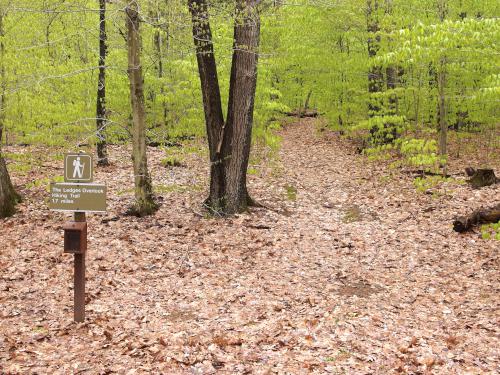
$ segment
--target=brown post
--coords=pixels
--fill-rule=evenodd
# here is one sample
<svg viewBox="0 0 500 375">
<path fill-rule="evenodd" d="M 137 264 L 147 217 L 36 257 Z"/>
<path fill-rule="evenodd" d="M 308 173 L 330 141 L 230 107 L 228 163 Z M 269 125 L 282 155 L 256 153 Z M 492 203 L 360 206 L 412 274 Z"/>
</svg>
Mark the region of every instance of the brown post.
<svg viewBox="0 0 500 375">
<path fill-rule="evenodd" d="M 85 318 L 85 255 L 86 257 L 85 251 L 81 253 L 75 253 L 74 256 L 74 322 L 84 322 Z M 83 212 L 74 212 L 74 222 L 86 222 L 86 214 Z M 84 238 L 85 242 L 88 239 Z"/>
</svg>

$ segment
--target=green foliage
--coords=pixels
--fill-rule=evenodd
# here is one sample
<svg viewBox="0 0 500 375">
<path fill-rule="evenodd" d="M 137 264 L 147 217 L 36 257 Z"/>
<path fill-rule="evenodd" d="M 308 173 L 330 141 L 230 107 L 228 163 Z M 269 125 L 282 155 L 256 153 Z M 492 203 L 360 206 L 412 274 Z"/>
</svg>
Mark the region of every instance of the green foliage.
<svg viewBox="0 0 500 375">
<path fill-rule="evenodd" d="M 481 226 L 481 235 L 483 239 L 487 240 L 491 239 L 496 240 L 500 240 L 500 220 L 499 222 L 490 224 L 484 225 Z"/>
<path fill-rule="evenodd" d="M 161 160 L 161 164 L 165 167 L 180 167 L 184 166 L 184 165 L 181 159 L 180 159 L 176 156 L 172 155 L 166 157 Z"/>
<path fill-rule="evenodd" d="M 392 155 L 391 153 L 394 148 L 395 147 L 391 144 L 386 144 L 384 145 L 376 146 L 364 149 L 363 154 L 367 156 L 370 161 L 375 161 L 386 160 L 390 159 Z"/>
<path fill-rule="evenodd" d="M 68 4 L 56 0 L 49 0 L 39 3 L 26 0 L 18 0 L 14 9 L 7 6 L 5 21 L 5 53 L 3 64 L 6 68 L 7 85 L 6 118 L 4 131 L 11 142 L 65 147 L 82 143 L 95 144 L 95 112 L 98 53 L 98 12 L 82 11 L 96 8 L 96 1 L 76 0 Z M 184 1 L 171 1 L 143 0 L 141 4 L 141 31 L 148 139 L 165 144 L 170 140 L 206 134 L 197 65 L 190 28 L 191 17 Z M 125 22 L 122 2 L 107 3 L 107 22 L 108 52 L 106 60 L 106 101 L 109 119 L 106 130 L 109 143 L 121 143 L 130 141 L 131 116 L 127 70 L 127 51 L 123 33 Z M 281 141 L 274 131 L 279 128 L 281 115 L 290 109 L 283 99 L 282 90 L 275 85 L 274 62 L 264 51 L 273 51 L 278 41 L 274 39 L 273 30 L 278 21 L 278 9 L 263 12 L 262 54 L 255 106 L 253 140 L 277 151 Z M 227 105 L 231 60 L 233 29 L 232 6 L 213 6 L 211 18 L 223 103 Z"/>
<path fill-rule="evenodd" d="M 64 176 L 57 176 L 53 177 L 47 177 L 35 180 L 26 184 L 27 189 L 44 187 L 48 192 L 50 189 L 50 184 L 53 183 L 60 182 L 64 182 Z"/>
<path fill-rule="evenodd" d="M 448 178 L 440 176 L 425 176 L 423 177 L 417 177 L 414 181 L 414 185 L 417 191 L 421 193 L 427 192 L 428 190 L 436 187 L 444 183 L 450 182 L 454 181 L 450 178 Z"/>
<path fill-rule="evenodd" d="M 258 174 L 258 170 L 254 168 L 250 167 L 249 167 L 247 171 L 247 174 L 250 175 L 256 175 Z"/>
<path fill-rule="evenodd" d="M 332 128 L 363 139 L 368 157 L 387 159 L 399 148 L 407 164 L 431 169 L 445 160 L 437 160 L 436 144 L 438 124 L 437 98 L 439 93 L 437 79 L 439 73 L 446 73 L 444 92 L 447 125 L 463 134 L 491 132 L 493 141 L 498 123 L 498 102 L 500 98 L 500 75 L 498 71 L 498 41 L 500 37 L 497 2 L 490 0 L 447 1 L 444 18 L 434 0 L 375 1 L 378 6 L 368 9 L 366 1 L 360 0 L 319 3 L 300 0 L 293 5 L 279 4 L 263 6 L 257 92 L 255 103 L 253 142 L 269 146 L 275 152 L 281 145 L 275 131 L 280 125 L 284 113 L 307 106 L 319 110 Z M 15 7 L 2 3 L 6 10 L 3 64 L 6 78 L 5 135 L 10 142 L 50 145 L 66 147 L 95 142 L 95 110 L 98 54 L 97 47 L 98 13 L 84 10 L 95 9 L 97 2 L 88 0 L 34 2 L 27 0 L 16 0 Z M 177 138 L 205 135 L 205 130 L 198 71 L 190 27 L 191 18 L 185 1 L 141 0 L 143 61 L 148 138 L 163 144 Z M 106 72 L 108 121 L 106 132 L 110 143 L 129 142 L 131 121 L 124 23 L 123 2 L 108 2 L 107 11 L 108 51 Z M 215 3 L 211 9 L 211 21 L 223 103 L 227 107 L 233 40 L 233 3 Z M 379 90 L 368 93 L 368 74 L 375 69 L 380 72 Z M 370 57 L 367 48 L 369 38 L 374 46 L 375 54 Z M 368 23 L 376 23 L 375 31 L 367 31 Z M 28 167 L 15 163 L 20 172 Z M 431 152 L 427 145 L 434 144 Z"/>
<path fill-rule="evenodd" d="M 307 94 L 312 92 L 310 105 L 324 113 L 332 129 L 343 131 L 352 137 L 360 137 L 367 156 L 372 159 L 389 159 L 393 153 L 380 146 L 394 143 L 397 149 L 401 146 L 400 137 L 417 139 L 415 143 L 404 145 L 405 163 L 429 169 L 445 164 L 446 160 L 439 160 L 437 146 L 430 152 L 422 143 L 438 140 L 438 74 L 446 73 L 446 80 L 443 89 L 445 104 L 445 121 L 452 130 L 481 133 L 494 132 L 498 125 L 498 102 L 500 98 L 500 78 L 497 67 L 499 28 L 497 1 L 481 1 L 445 2 L 446 10 L 443 18 L 437 3 L 431 0 L 415 1 L 371 1 L 375 5 L 369 12 L 365 1 L 338 2 L 334 7 L 313 5 L 309 2 L 300 2 L 294 7 L 283 6 L 276 11 L 274 22 L 263 32 L 273 37 L 264 44 L 274 51 L 269 59 L 273 86 L 282 92 L 279 100 L 294 109 L 303 107 Z M 379 91 L 368 93 L 368 74 L 372 68 L 380 72 Z M 375 55 L 369 58 L 367 42 L 370 37 L 375 43 Z M 376 31 L 367 32 L 367 22 L 376 23 Z"/>
<path fill-rule="evenodd" d="M 406 164 L 415 167 L 423 168 L 424 171 L 437 171 L 440 164 L 444 162 L 437 153 L 438 149 L 437 142 L 434 140 L 410 138 L 408 139 L 403 139 L 398 141 L 399 149 L 403 157 Z"/>
<path fill-rule="evenodd" d="M 295 186 L 290 185 L 286 185 L 285 188 L 286 196 L 288 200 L 292 201 L 296 201 L 297 197 L 297 190 Z"/>
</svg>

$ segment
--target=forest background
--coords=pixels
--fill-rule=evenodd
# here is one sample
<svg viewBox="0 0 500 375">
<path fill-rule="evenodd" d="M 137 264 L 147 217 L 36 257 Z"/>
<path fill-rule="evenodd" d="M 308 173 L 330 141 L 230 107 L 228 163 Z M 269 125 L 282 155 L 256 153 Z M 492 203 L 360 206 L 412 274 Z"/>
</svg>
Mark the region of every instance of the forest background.
<svg viewBox="0 0 500 375">
<path fill-rule="evenodd" d="M 358 141 L 360 150 L 372 159 L 387 159 L 396 153 L 401 156 L 393 166 L 408 165 L 428 171 L 446 170 L 447 159 L 469 151 L 477 155 L 483 167 L 495 164 L 499 144 L 498 123 L 500 90 L 498 2 L 486 0 L 362 1 L 275 1 L 261 4 L 261 37 L 252 140 L 275 150 L 279 147 L 279 137 L 273 134 L 287 114 L 306 115 L 308 111 L 325 119 L 329 127 Z M 116 144 L 129 142 L 132 122 L 128 73 L 124 1 L 1 0 L 1 39 L 2 99 L 0 120 L 4 144 L 31 144 L 71 149 L 94 145 L 100 141 Z M 205 135 L 203 107 L 189 10 L 185 2 L 173 0 L 146 0 L 140 2 L 142 50 L 148 144 L 168 147 L 184 139 Z M 231 2 L 213 1 L 209 8 L 223 107 L 227 107 L 233 40 L 234 6 Z M 96 116 L 99 74 L 104 69 L 106 74 L 105 110 Z M 105 65 L 101 65 L 102 9 L 104 2 L 106 25 Z M 450 137 L 460 146 L 451 155 L 447 148 Z M 4 153 L 7 162 L 18 159 L 19 155 Z"/>
</svg>

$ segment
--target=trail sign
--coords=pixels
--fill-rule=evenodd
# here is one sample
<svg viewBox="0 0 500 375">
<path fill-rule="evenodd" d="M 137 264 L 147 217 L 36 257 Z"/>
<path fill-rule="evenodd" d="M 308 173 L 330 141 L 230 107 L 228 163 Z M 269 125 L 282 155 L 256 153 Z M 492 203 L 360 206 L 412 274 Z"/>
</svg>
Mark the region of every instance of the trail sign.
<svg viewBox="0 0 500 375">
<path fill-rule="evenodd" d="M 93 162 L 91 154 L 80 153 L 68 153 L 64 155 L 64 183 L 50 183 L 49 209 L 56 211 L 67 211 L 74 212 L 74 221 L 65 223 L 64 228 L 64 252 L 74 254 L 74 322 L 83 322 L 85 318 L 85 278 L 86 268 L 85 264 L 87 245 L 87 233 L 86 212 L 106 212 L 106 195 L 107 189 L 105 184 L 93 183 Z"/>
<path fill-rule="evenodd" d="M 68 153 L 64 155 L 64 178 L 65 182 L 82 183 L 89 183 L 93 181 L 93 162 L 91 154 L 81 153 Z"/>
<path fill-rule="evenodd" d="M 94 183 L 77 184 L 73 183 L 51 183 L 50 188 L 50 197 L 49 206 L 51 210 L 60 211 L 83 212 L 106 212 L 106 194 L 107 190 L 106 185 Z"/>
<path fill-rule="evenodd" d="M 65 223 L 64 228 L 64 252 L 74 254 L 74 322 L 83 322 L 85 318 L 85 277 L 86 269 L 85 264 L 87 245 L 87 233 L 86 212 L 106 212 L 106 195 L 107 189 L 105 184 L 93 183 L 93 162 L 91 154 L 80 153 L 68 153 L 64 155 L 64 183 L 50 183 L 49 209 L 56 211 L 67 211 L 74 212 L 74 221 Z"/>
</svg>

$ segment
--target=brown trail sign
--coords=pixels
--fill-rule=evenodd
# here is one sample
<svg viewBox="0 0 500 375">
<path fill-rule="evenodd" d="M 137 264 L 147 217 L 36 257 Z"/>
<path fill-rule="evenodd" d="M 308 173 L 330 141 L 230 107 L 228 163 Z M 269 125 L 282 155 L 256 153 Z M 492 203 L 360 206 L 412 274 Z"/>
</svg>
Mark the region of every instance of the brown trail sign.
<svg viewBox="0 0 500 375">
<path fill-rule="evenodd" d="M 74 322 L 83 322 L 85 318 L 85 261 L 87 246 L 87 233 L 86 212 L 106 212 L 106 185 L 93 182 L 93 159 L 90 154 L 80 153 L 67 153 L 64 158 L 64 177 L 65 183 L 51 183 L 50 192 L 49 209 L 56 211 L 65 211 L 74 212 L 74 221 L 65 223 L 63 227 L 64 231 L 64 252 L 74 254 Z"/>
<path fill-rule="evenodd" d="M 58 211 L 85 212 L 106 212 L 106 185 L 100 184 L 84 184 L 62 183 L 52 183 L 50 186 L 50 198 L 49 205 L 51 210 Z"/>
</svg>

